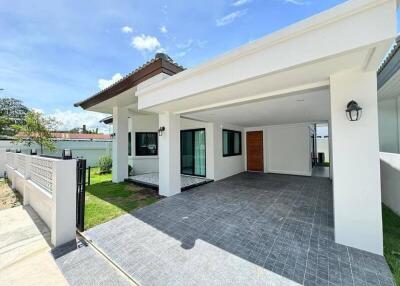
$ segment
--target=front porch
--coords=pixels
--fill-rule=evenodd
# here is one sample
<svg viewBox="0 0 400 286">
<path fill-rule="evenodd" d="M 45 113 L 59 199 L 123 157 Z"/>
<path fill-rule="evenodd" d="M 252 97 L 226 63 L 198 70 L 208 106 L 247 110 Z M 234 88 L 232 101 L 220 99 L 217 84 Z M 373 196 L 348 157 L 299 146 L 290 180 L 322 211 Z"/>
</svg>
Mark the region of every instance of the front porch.
<svg viewBox="0 0 400 286">
<path fill-rule="evenodd" d="M 133 182 L 133 183 L 154 189 L 158 190 L 159 186 L 159 173 L 155 172 L 151 173 L 143 174 L 139 175 L 129 176 L 125 181 Z M 181 191 L 186 190 L 208 183 L 213 181 L 211 180 L 206 178 L 186 175 L 181 175 Z"/>
<path fill-rule="evenodd" d="M 336 243 L 334 239 L 333 206 L 332 182 L 325 178 L 249 173 L 242 173 L 226 179 L 201 186 L 190 191 L 178 194 L 89 230 L 84 233 L 126 273 L 141 285 L 298 285 L 394 285 L 390 271 L 383 257 Z M 72 271 L 67 261 L 74 262 L 66 255 L 60 265 L 66 272 Z"/>
</svg>

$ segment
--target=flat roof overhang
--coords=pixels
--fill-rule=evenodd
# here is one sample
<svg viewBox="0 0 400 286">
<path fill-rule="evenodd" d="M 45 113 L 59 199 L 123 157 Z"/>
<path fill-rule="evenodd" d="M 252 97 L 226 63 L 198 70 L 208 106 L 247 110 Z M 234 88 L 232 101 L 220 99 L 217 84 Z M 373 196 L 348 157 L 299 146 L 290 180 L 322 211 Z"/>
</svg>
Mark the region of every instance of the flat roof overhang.
<svg viewBox="0 0 400 286">
<path fill-rule="evenodd" d="M 286 95 L 329 86 L 331 75 L 345 70 L 357 69 L 376 72 L 396 36 L 396 14 L 397 4 L 395 0 L 352 0 L 256 41 L 232 51 L 198 67 L 186 70 L 172 77 L 151 85 L 143 87 L 139 86 L 136 95 L 138 99 L 138 109 L 155 112 L 167 111 L 182 114 L 224 106 L 260 100 L 270 97 Z"/>
</svg>

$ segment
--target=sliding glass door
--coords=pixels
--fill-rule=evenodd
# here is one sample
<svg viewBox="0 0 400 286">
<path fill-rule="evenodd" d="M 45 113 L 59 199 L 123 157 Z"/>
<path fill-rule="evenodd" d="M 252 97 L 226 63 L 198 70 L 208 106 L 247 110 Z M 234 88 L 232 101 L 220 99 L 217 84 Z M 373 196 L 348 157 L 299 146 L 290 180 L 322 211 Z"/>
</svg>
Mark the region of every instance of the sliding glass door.
<svg viewBox="0 0 400 286">
<path fill-rule="evenodd" d="M 199 176 L 206 176 L 206 150 L 205 133 L 205 129 L 197 129 L 193 130 L 181 130 L 181 173 L 183 174 Z"/>
</svg>

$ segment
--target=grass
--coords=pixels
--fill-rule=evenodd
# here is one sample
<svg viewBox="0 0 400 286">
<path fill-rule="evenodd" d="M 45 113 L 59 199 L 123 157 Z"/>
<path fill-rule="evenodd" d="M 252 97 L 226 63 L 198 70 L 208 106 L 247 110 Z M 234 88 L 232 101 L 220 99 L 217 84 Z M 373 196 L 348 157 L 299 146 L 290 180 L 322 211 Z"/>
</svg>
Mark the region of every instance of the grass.
<svg viewBox="0 0 400 286">
<path fill-rule="evenodd" d="M 396 284 L 400 286 L 400 217 L 387 207 L 383 205 L 383 220 L 384 242 L 384 255 L 389 266 L 393 274 Z"/>
<path fill-rule="evenodd" d="M 119 216 L 128 213 L 133 210 L 153 203 L 160 199 L 155 191 L 140 187 L 130 183 L 111 183 L 111 174 L 97 174 L 98 168 L 92 168 L 91 173 L 91 185 L 87 187 L 85 202 L 85 229 L 88 229 L 96 225 L 106 222 Z"/>
</svg>

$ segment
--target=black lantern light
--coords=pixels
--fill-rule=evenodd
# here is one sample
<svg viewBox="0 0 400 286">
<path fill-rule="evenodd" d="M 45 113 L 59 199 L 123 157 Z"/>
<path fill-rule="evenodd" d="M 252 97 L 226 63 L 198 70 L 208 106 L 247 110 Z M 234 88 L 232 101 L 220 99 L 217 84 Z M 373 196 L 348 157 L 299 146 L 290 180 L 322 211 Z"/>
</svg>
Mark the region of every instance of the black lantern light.
<svg viewBox="0 0 400 286">
<path fill-rule="evenodd" d="M 65 160 L 72 159 L 72 153 L 71 149 L 64 149 L 62 153 L 62 158 Z"/>
<path fill-rule="evenodd" d="M 362 114 L 362 109 L 358 104 L 358 103 L 353 100 L 347 104 L 346 115 L 349 121 L 357 121 L 361 118 Z"/>
<path fill-rule="evenodd" d="M 162 134 L 165 130 L 165 127 L 163 126 L 159 128 L 158 131 L 159 136 L 162 136 Z"/>
</svg>

